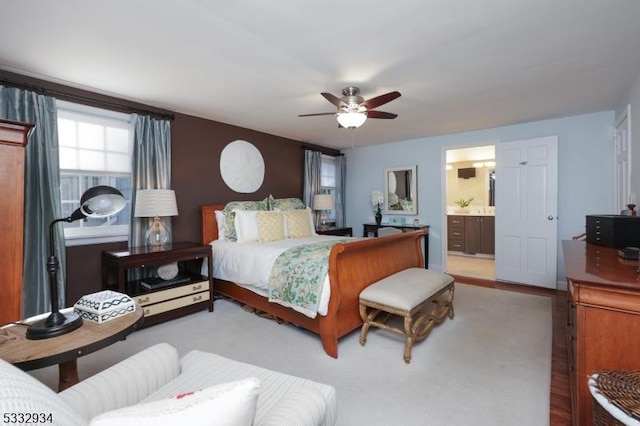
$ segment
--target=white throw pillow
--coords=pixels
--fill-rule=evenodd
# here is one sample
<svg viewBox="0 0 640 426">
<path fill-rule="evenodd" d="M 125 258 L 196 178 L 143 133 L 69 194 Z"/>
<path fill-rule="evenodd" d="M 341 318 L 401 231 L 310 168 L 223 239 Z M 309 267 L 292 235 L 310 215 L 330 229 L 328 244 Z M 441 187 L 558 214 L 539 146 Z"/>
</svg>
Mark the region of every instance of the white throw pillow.
<svg viewBox="0 0 640 426">
<path fill-rule="evenodd" d="M 234 210 L 235 216 L 235 225 L 237 238 L 237 242 L 241 242 L 258 241 L 259 233 L 256 217 L 257 211 L 253 210 L 241 210 L 238 209 Z"/>
<path fill-rule="evenodd" d="M 91 419 L 90 426 L 122 426 L 126 425 L 145 426 L 201 425 L 216 426 L 249 426 L 253 424 L 260 385 L 260 381 L 256 377 L 242 380 L 226 383 L 190 393 L 182 394 L 175 397 L 132 406 L 104 413 Z"/>
<path fill-rule="evenodd" d="M 224 214 L 222 211 L 216 210 L 214 213 L 217 224 L 218 232 L 218 240 L 222 242 L 225 238 L 226 232 L 226 223 Z"/>
</svg>

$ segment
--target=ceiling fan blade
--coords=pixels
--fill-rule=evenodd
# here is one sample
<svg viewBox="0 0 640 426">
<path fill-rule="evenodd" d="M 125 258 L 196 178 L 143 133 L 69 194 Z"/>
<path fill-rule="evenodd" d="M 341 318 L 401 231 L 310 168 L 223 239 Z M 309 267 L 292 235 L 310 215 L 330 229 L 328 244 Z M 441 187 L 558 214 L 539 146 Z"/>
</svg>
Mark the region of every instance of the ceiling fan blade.
<svg viewBox="0 0 640 426">
<path fill-rule="evenodd" d="M 317 116 L 329 115 L 333 115 L 337 114 L 334 112 L 330 112 L 332 113 L 320 113 L 304 114 L 298 115 L 298 117 L 302 117 Z"/>
<path fill-rule="evenodd" d="M 330 93 L 324 92 L 322 92 L 321 95 L 330 102 L 337 107 L 339 107 L 343 105 L 346 105 L 341 99 Z"/>
<path fill-rule="evenodd" d="M 398 116 L 397 114 L 372 110 L 374 111 L 367 111 L 367 118 L 386 119 L 393 119 L 397 117 Z"/>
<path fill-rule="evenodd" d="M 401 92 L 396 91 L 390 92 L 370 99 L 361 104 L 364 106 L 369 110 L 370 110 L 387 103 L 401 96 Z"/>
</svg>

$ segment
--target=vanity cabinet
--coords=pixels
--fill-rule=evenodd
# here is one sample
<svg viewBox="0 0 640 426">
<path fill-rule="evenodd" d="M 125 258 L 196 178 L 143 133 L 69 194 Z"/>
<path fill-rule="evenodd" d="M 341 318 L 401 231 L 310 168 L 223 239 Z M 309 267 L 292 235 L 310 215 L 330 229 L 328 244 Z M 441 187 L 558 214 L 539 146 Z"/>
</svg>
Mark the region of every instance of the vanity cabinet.
<svg viewBox="0 0 640 426">
<path fill-rule="evenodd" d="M 459 251 L 468 254 L 487 254 L 491 255 L 495 254 L 495 216 L 460 215 L 449 215 L 447 231 L 448 239 L 448 251 Z"/>
<path fill-rule="evenodd" d="M 491 216 L 465 216 L 465 252 L 471 254 L 481 253 L 484 254 L 495 254 L 495 217 Z"/>
</svg>

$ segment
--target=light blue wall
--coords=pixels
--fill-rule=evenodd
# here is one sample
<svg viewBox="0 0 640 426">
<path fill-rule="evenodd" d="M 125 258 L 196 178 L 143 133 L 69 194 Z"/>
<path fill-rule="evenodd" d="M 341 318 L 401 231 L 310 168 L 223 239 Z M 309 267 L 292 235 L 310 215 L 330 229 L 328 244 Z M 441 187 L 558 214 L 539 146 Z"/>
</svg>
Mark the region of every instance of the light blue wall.
<svg viewBox="0 0 640 426">
<path fill-rule="evenodd" d="M 372 206 L 370 202 L 371 192 L 376 189 L 384 190 L 383 172 L 385 167 L 412 165 L 417 164 L 418 188 L 418 209 L 420 222 L 430 225 L 430 248 L 429 263 L 431 268 L 442 270 L 443 245 L 446 241 L 442 234 L 445 216 L 444 197 L 444 152 L 448 149 L 485 145 L 548 136 L 558 136 L 559 164 L 558 187 L 559 200 L 558 245 L 558 279 L 560 283 L 564 282 L 564 268 L 560 241 L 584 232 L 586 214 L 613 213 L 613 169 L 610 137 L 614 120 L 614 110 L 597 113 L 462 133 L 404 141 L 363 148 L 349 149 L 342 151 L 347 158 L 347 188 L 346 195 L 347 225 L 353 227 L 355 236 L 362 235 L 362 224 L 374 222 Z M 407 217 L 407 222 L 412 222 L 414 217 Z"/>
</svg>

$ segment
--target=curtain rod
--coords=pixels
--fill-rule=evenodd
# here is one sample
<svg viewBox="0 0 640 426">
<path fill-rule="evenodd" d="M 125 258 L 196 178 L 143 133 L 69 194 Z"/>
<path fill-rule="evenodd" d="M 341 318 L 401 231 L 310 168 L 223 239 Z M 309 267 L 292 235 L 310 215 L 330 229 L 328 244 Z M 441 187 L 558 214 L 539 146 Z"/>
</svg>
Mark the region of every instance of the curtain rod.
<svg viewBox="0 0 640 426">
<path fill-rule="evenodd" d="M 50 89 L 44 87 L 31 84 L 12 81 L 5 78 L 0 78 L 0 84 L 25 90 L 29 90 L 41 95 L 54 97 L 61 100 L 72 101 L 85 104 L 92 106 L 102 107 L 126 113 L 134 113 L 146 115 L 166 120 L 173 120 L 175 116 L 171 113 L 156 112 L 119 103 L 96 99 L 86 96 L 70 94 L 60 90 Z"/>
</svg>

